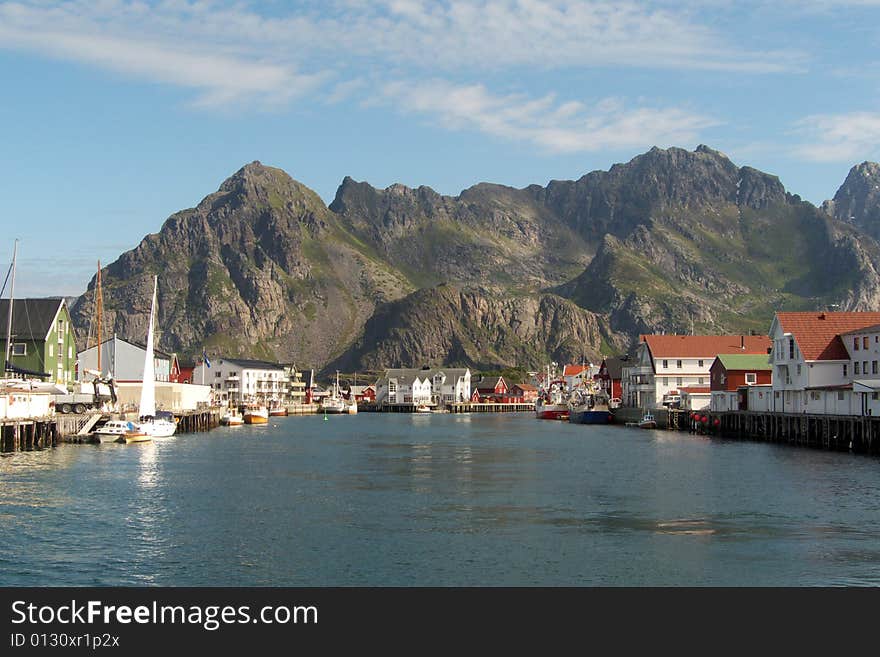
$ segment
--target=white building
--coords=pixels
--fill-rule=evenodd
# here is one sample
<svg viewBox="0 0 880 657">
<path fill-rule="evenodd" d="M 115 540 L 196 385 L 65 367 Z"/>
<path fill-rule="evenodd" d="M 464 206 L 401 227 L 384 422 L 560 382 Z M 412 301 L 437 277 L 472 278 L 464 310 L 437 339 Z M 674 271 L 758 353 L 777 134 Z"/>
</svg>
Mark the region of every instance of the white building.
<svg viewBox="0 0 880 657">
<path fill-rule="evenodd" d="M 622 369 L 622 405 L 641 408 L 653 408 L 660 407 L 665 396 L 680 396 L 683 389 L 689 388 L 701 390 L 710 384 L 710 368 L 717 355 L 729 353 L 766 354 L 771 344 L 766 336 L 732 335 L 642 335 L 632 362 Z M 699 398 L 699 403 L 709 405 L 709 394 Z"/>
<path fill-rule="evenodd" d="M 210 405 L 212 398 L 212 390 L 208 385 L 189 384 L 170 382 L 156 382 L 155 389 L 156 409 L 177 412 L 195 410 Z M 118 383 L 116 388 L 119 407 L 123 412 L 136 410 L 139 406 L 142 387 L 142 382 L 124 382 Z"/>
<path fill-rule="evenodd" d="M 114 378 L 118 382 L 141 382 L 143 378 L 146 346 L 124 340 L 115 335 L 101 344 L 101 370 L 104 375 Z M 156 380 L 166 382 L 171 380 L 173 373 L 179 373 L 176 356 L 154 348 L 154 363 Z M 93 378 L 85 373 L 87 369 L 98 370 L 98 347 L 94 346 L 78 353 L 78 379 L 83 380 Z"/>
<path fill-rule="evenodd" d="M 441 368 L 433 369 L 393 368 L 385 371 L 384 375 L 376 383 L 376 402 L 380 404 L 413 404 L 433 402 L 438 404 L 469 401 L 471 386 L 471 371 L 467 368 Z"/>
<path fill-rule="evenodd" d="M 880 312 L 784 312 L 776 314 L 770 329 L 770 336 L 773 346 L 771 361 L 773 367 L 772 394 L 769 410 L 774 412 L 855 415 L 880 413 L 880 400 L 874 394 L 880 392 L 880 375 L 875 375 L 880 359 Z"/>
<path fill-rule="evenodd" d="M 194 368 L 193 383 L 211 386 L 214 403 L 223 405 L 230 404 L 283 402 L 287 400 L 289 389 L 289 374 L 282 365 L 256 360 L 221 358 L 209 359 L 210 365 L 201 362 Z"/>
</svg>

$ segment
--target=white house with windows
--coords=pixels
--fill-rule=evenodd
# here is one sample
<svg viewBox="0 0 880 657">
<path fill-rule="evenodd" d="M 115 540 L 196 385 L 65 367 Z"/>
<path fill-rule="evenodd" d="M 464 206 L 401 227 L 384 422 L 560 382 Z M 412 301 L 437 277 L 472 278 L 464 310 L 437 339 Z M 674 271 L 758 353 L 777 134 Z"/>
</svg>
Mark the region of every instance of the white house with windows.
<svg viewBox="0 0 880 657">
<path fill-rule="evenodd" d="M 710 367 L 719 354 L 737 353 L 750 354 L 766 354 L 770 344 L 768 336 L 734 335 L 642 335 L 632 363 L 622 369 L 622 405 L 643 408 L 653 408 L 662 406 L 664 397 L 680 396 L 683 390 L 688 391 L 691 396 L 698 396 L 701 404 L 709 404 Z"/>
<path fill-rule="evenodd" d="M 877 371 L 880 358 L 880 312 L 784 312 L 776 314 L 770 330 L 770 337 L 773 344 L 771 359 L 773 370 L 772 393 L 768 410 L 776 412 L 857 415 L 880 413 L 880 374 L 872 374 Z"/>
<path fill-rule="evenodd" d="M 204 361 L 194 368 L 193 383 L 211 385 L 214 402 L 225 405 L 230 404 L 257 403 L 268 404 L 274 402 L 284 403 L 287 399 L 289 388 L 289 374 L 282 365 L 258 360 L 219 358 L 211 358 L 208 366 Z"/>
<path fill-rule="evenodd" d="M 434 369 L 394 368 L 386 370 L 376 384 L 376 403 L 381 404 L 406 404 L 433 403 L 438 404 L 469 401 L 471 385 L 471 371 L 467 368 L 438 368 Z"/>
</svg>

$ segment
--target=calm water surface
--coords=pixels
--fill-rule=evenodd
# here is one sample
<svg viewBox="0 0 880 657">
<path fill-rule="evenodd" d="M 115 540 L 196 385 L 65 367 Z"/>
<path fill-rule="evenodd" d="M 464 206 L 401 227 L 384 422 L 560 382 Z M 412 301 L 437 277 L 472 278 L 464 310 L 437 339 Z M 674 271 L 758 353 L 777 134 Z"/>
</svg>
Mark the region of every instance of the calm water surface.
<svg viewBox="0 0 880 657">
<path fill-rule="evenodd" d="M 873 458 L 762 444 L 710 440 L 681 433 L 581 426 L 535 420 L 531 415 L 429 415 L 361 414 L 357 416 L 276 418 L 266 427 L 227 428 L 141 445 L 64 445 L 53 450 L 0 456 L 0 585 L 744 585 L 880 585 L 880 461 Z"/>
</svg>

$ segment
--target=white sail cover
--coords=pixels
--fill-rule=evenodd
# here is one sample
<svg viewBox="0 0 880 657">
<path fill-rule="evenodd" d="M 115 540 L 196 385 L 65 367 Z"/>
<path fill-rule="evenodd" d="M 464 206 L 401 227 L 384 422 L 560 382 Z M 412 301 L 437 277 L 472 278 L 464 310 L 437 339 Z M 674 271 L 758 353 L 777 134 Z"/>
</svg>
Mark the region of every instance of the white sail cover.
<svg viewBox="0 0 880 657">
<path fill-rule="evenodd" d="M 148 332 L 147 337 L 143 379 L 139 410 L 140 417 L 155 416 L 156 411 L 155 388 L 154 332 L 154 323 L 155 309 L 157 297 L 157 277 L 154 277 L 154 290 L 152 298 Z"/>
</svg>

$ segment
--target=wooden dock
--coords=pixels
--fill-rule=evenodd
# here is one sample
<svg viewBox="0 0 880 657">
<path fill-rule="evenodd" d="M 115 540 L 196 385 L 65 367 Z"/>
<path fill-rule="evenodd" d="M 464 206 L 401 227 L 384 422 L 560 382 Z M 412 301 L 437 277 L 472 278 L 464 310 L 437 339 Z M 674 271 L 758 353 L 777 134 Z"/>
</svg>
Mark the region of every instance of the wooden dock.
<svg viewBox="0 0 880 657">
<path fill-rule="evenodd" d="M 797 414 L 745 411 L 721 412 L 700 411 L 697 418 L 689 420 L 689 429 L 694 432 L 730 438 L 782 443 L 825 449 L 871 454 L 880 454 L 880 416 L 857 416 Z"/>
<path fill-rule="evenodd" d="M 9 452 L 30 450 L 51 447 L 57 444 L 58 434 L 55 418 L 49 417 L 45 418 L 39 418 L 16 420 L 0 420 L 0 452 Z"/>
<path fill-rule="evenodd" d="M 469 413 L 473 412 L 488 413 L 530 412 L 534 410 L 534 404 L 530 403 L 484 403 L 460 402 L 435 407 L 439 411 L 444 411 L 452 413 Z M 417 408 L 421 404 L 407 403 L 400 404 L 359 404 L 358 411 L 363 412 L 408 413 L 415 413 Z"/>
</svg>

